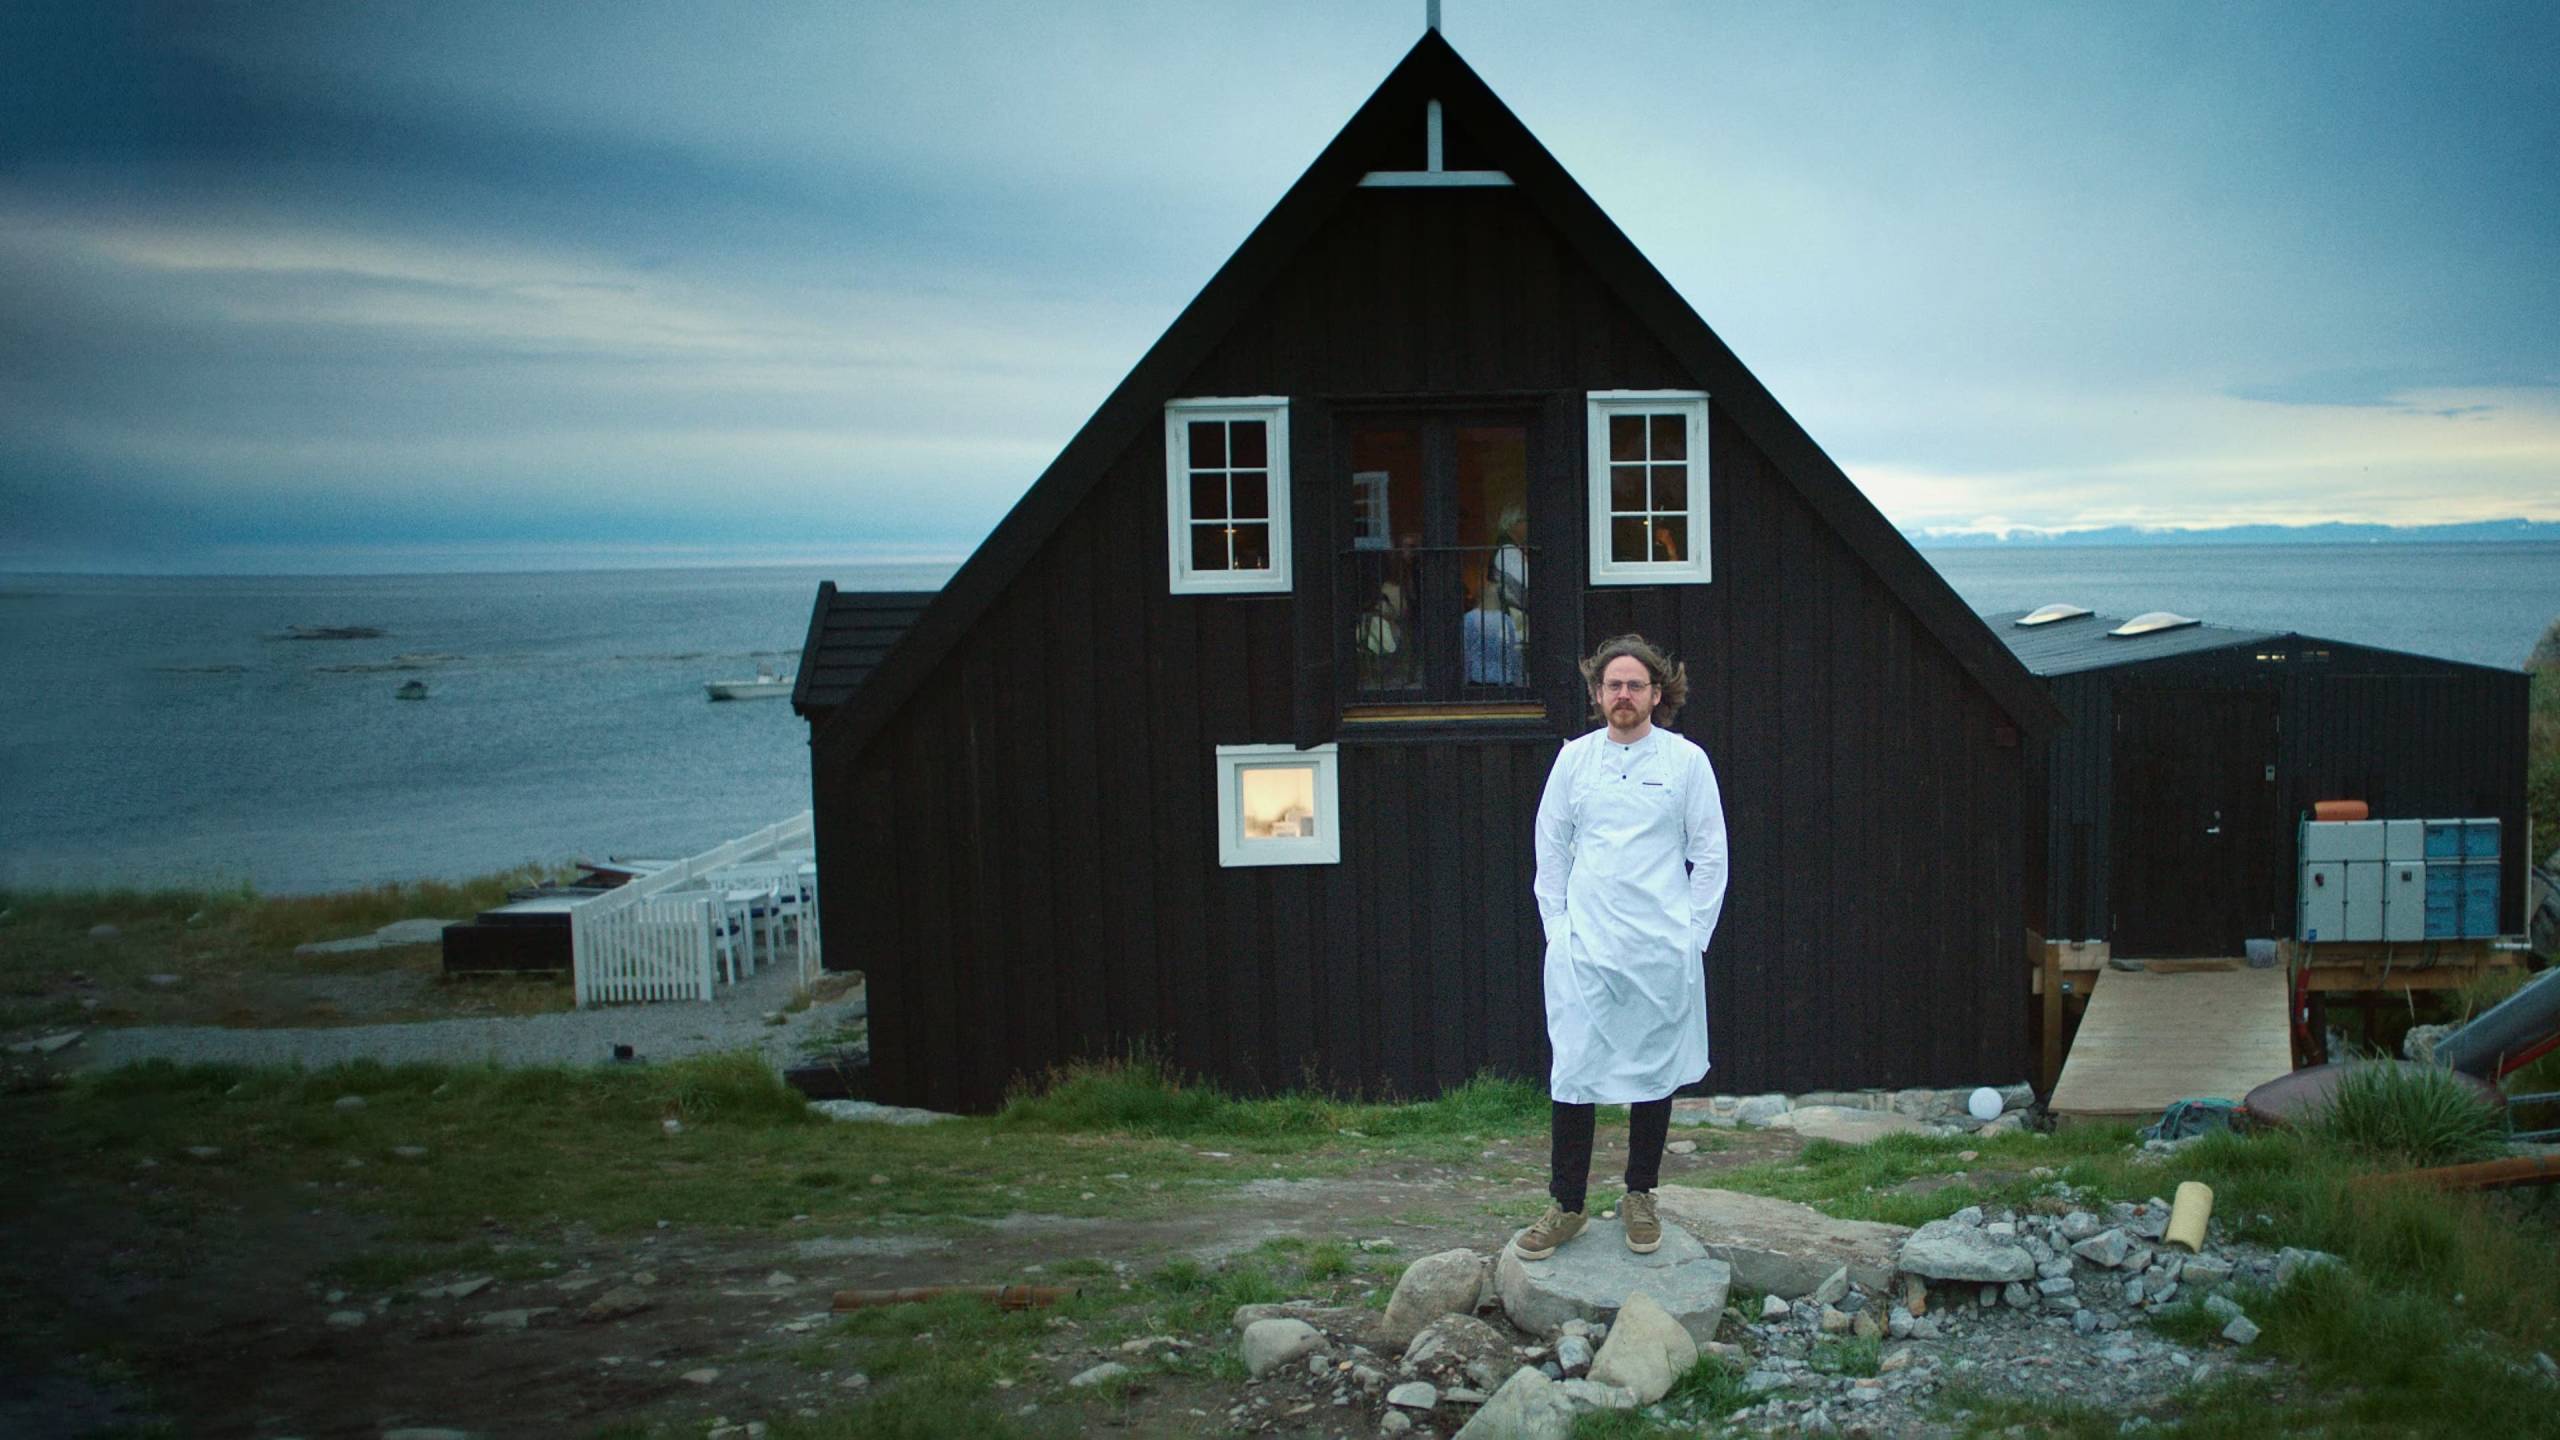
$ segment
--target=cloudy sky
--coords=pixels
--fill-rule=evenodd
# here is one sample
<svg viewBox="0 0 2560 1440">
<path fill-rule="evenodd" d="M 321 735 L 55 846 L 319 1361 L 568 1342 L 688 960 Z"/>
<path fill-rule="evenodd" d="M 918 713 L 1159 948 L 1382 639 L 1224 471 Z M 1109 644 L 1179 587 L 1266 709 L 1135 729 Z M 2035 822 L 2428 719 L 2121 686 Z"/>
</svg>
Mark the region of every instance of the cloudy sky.
<svg viewBox="0 0 2560 1440">
<path fill-rule="evenodd" d="M 974 545 L 1420 33 L 1423 0 L 1142 3 L 297 3 L 132 5 L 25 0 L 0 8 L 0 569 L 369 569 L 654 559 L 958 558 Z M 1911 527 L 2560 518 L 2560 7 L 2545 3 L 1769 4 L 1445 0 L 1449 38 L 1893 520 Z"/>
</svg>

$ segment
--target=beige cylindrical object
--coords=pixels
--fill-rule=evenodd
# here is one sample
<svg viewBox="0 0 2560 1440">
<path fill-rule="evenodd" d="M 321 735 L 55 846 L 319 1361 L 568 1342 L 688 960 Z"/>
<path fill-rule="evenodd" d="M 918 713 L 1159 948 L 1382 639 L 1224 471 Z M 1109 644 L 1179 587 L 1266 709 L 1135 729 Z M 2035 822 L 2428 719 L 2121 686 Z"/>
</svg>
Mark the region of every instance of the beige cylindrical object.
<svg viewBox="0 0 2560 1440">
<path fill-rule="evenodd" d="M 2199 1253 L 2205 1240 L 2213 1202 L 2213 1192 L 2202 1182 L 2184 1181 L 2177 1186 L 2164 1239 L 2169 1244 L 2183 1247 L 2190 1253 Z"/>
</svg>

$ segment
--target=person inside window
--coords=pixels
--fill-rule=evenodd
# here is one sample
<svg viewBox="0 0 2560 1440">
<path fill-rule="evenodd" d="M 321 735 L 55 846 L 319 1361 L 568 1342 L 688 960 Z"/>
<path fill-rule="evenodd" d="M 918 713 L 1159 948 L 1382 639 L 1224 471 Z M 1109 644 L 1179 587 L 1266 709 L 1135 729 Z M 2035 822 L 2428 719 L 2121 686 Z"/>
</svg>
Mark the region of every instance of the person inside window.
<svg viewBox="0 0 2560 1440">
<path fill-rule="evenodd" d="M 1461 648 L 1467 684 L 1516 688 L 1524 683 L 1523 636 L 1514 612 L 1501 606 L 1502 588 L 1491 571 L 1479 589 L 1478 604 L 1461 618 Z"/>
<path fill-rule="evenodd" d="M 1413 684 L 1417 671 L 1410 630 L 1412 597 L 1411 549 L 1405 549 L 1391 559 L 1371 603 L 1356 622 L 1355 636 L 1360 688 L 1370 690 L 1405 688 Z"/>
<path fill-rule="evenodd" d="M 1502 511 L 1496 526 L 1496 542 L 1487 566 L 1487 586 L 1497 607 L 1511 615 L 1516 625 L 1525 627 L 1527 603 L 1526 556 L 1526 514 L 1519 506 L 1511 506 Z"/>
</svg>

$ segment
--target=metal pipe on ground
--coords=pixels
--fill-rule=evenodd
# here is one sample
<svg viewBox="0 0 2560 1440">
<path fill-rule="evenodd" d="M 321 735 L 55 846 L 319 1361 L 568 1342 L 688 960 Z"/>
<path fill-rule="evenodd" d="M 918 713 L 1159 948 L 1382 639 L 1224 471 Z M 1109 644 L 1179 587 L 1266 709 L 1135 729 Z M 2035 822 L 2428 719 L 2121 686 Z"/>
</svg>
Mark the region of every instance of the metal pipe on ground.
<svg viewBox="0 0 2560 1440">
<path fill-rule="evenodd" d="M 2450 1190 L 2469 1190 L 2548 1185 L 2560 1181 L 2560 1156 L 2540 1155 L 2365 1176 L 2350 1183 L 2359 1188 L 2407 1183 L 2422 1184 Z"/>
<path fill-rule="evenodd" d="M 2519 1068 L 2560 1045 L 2560 968 L 2553 968 L 2436 1044 L 2435 1062 L 2484 1079 L 2493 1079 Z"/>
<path fill-rule="evenodd" d="M 1010 1311 L 1050 1307 L 1081 1294 L 1081 1286 L 1043 1286 L 1017 1285 L 942 1285 L 888 1289 L 855 1289 L 834 1291 L 831 1306 L 832 1313 L 927 1301 L 952 1295 L 960 1295 L 986 1299 L 1002 1310 Z"/>
</svg>

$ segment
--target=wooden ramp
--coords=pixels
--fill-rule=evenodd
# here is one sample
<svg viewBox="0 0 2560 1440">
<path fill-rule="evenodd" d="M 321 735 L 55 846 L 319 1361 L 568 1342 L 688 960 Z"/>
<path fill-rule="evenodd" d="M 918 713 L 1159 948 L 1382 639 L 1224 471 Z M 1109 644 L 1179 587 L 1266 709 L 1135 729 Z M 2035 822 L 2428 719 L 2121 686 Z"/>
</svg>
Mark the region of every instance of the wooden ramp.
<svg viewBox="0 0 2560 1440">
<path fill-rule="evenodd" d="M 2102 969 L 2094 973 L 2095 984 L 2049 1106 L 2058 1123 L 2156 1119 L 2166 1106 L 2179 1099 L 2215 1097 L 2238 1101 L 2256 1086 L 2293 1069 L 2287 1014 L 2287 971 L 2281 967 L 2253 968 L 2239 965 L 2226 969 L 2184 969 L 2174 973 Z"/>
</svg>

